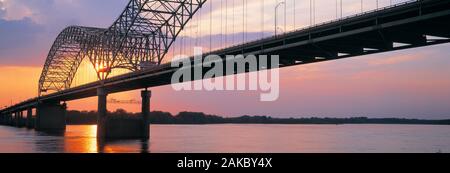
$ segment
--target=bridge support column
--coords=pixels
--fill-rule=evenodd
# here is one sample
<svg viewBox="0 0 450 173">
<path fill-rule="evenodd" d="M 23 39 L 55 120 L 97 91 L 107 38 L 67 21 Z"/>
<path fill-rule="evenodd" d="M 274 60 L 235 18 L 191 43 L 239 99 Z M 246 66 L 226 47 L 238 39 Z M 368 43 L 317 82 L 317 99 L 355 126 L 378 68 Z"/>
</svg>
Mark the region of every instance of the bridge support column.
<svg viewBox="0 0 450 173">
<path fill-rule="evenodd" d="M 9 116 L 10 117 L 9 124 L 10 126 L 14 126 L 15 122 L 14 116 L 15 116 L 13 112 L 11 112 Z"/>
<path fill-rule="evenodd" d="M 30 129 L 34 127 L 34 124 L 32 114 L 32 108 L 28 108 L 27 110 L 26 121 L 26 127 Z"/>
<path fill-rule="evenodd" d="M 23 127 L 24 125 L 24 120 L 23 111 L 20 111 L 19 114 L 19 122 L 18 127 Z"/>
<path fill-rule="evenodd" d="M 14 114 L 12 111 L 9 116 L 9 126 L 14 126 Z"/>
<path fill-rule="evenodd" d="M 17 122 L 17 112 L 13 112 L 12 115 L 11 127 L 12 126 L 16 126 Z"/>
<path fill-rule="evenodd" d="M 20 123 L 21 119 L 20 116 L 21 118 L 21 113 L 23 112 L 19 111 L 15 113 L 15 127 L 20 127 Z"/>
<path fill-rule="evenodd" d="M 9 126 L 11 122 L 11 113 L 9 112 L 5 114 L 5 125 L 8 125 Z"/>
<path fill-rule="evenodd" d="M 15 124 L 15 113 L 12 112 L 11 115 L 11 116 L 10 120 L 11 118 L 10 122 L 10 126 L 14 126 Z"/>
<path fill-rule="evenodd" d="M 3 125 L 8 125 L 9 121 L 9 113 L 4 113 L 3 116 Z"/>
<path fill-rule="evenodd" d="M 0 116 L 0 125 L 4 125 L 5 123 L 5 116 L 6 118 L 5 114 L 1 113 Z"/>
<path fill-rule="evenodd" d="M 10 113 L 6 113 L 5 118 L 5 125 L 10 125 L 10 118 L 11 114 Z"/>
<path fill-rule="evenodd" d="M 107 134 L 106 128 L 107 118 L 107 96 L 108 94 L 104 88 L 99 88 L 97 89 L 98 103 L 98 108 L 97 127 L 97 138 L 100 139 L 105 139 Z"/>
<path fill-rule="evenodd" d="M 23 127 L 24 125 L 24 120 L 23 111 L 21 111 L 20 110 L 19 115 L 18 127 Z"/>
<path fill-rule="evenodd" d="M 65 122 L 66 114 L 66 106 L 65 104 L 53 103 L 44 103 L 37 106 L 36 111 L 36 116 L 35 129 L 39 131 L 64 131 L 66 127 L 66 120 Z"/>
<path fill-rule="evenodd" d="M 141 90 L 142 104 L 142 125 L 142 138 L 145 139 L 149 139 L 150 135 L 150 126 L 149 122 L 150 106 L 151 91 L 148 91 L 147 89 L 142 91 Z"/>
<path fill-rule="evenodd" d="M 5 114 L 5 125 L 10 125 L 11 114 L 9 112 Z"/>
<path fill-rule="evenodd" d="M 150 102 L 151 92 L 147 90 L 141 92 L 142 102 L 142 118 L 126 117 L 107 117 L 107 100 L 108 92 L 103 88 L 97 88 L 98 104 L 98 108 L 97 131 L 97 137 L 99 140 L 112 139 L 149 139 L 149 131 L 150 133 L 149 124 Z"/>
<path fill-rule="evenodd" d="M 5 113 L 1 113 L 0 116 L 0 120 L 1 118 L 0 123 L 1 125 L 5 125 L 6 123 L 6 114 Z"/>
</svg>

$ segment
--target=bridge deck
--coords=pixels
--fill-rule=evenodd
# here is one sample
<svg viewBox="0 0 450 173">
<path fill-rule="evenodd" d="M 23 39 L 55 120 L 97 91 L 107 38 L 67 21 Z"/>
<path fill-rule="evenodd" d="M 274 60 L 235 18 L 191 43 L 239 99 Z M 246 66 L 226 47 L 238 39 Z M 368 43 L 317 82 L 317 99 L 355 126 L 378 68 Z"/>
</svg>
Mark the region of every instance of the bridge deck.
<svg viewBox="0 0 450 173">
<path fill-rule="evenodd" d="M 339 59 L 383 52 L 440 44 L 450 42 L 450 7 L 450 0 L 425 0 L 412 2 L 367 13 L 288 33 L 215 51 L 210 53 L 224 57 L 225 55 L 250 54 L 280 55 L 280 67 L 284 67 Z M 29 107 L 33 107 L 39 102 L 52 102 L 67 101 L 96 96 L 97 87 L 103 87 L 111 93 L 121 92 L 143 88 L 160 86 L 170 84 L 172 75 L 177 69 L 172 67 L 168 64 L 164 64 L 156 68 L 130 73 L 110 78 L 104 81 L 99 81 L 28 100 L 0 111 L 0 113 L 21 110 Z M 398 46 L 394 43 L 402 43 L 402 46 Z"/>
</svg>

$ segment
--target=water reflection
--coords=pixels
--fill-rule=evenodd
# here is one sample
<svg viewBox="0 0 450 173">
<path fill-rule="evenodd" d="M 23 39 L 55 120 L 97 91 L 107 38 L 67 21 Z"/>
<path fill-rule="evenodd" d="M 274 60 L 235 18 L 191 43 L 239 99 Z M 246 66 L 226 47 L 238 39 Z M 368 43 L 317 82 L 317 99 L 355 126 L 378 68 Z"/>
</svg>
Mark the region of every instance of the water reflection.
<svg viewBox="0 0 450 173">
<path fill-rule="evenodd" d="M 97 132 L 96 133 L 97 127 L 96 125 L 91 125 L 87 126 L 69 126 L 64 136 L 65 142 L 65 152 L 74 153 L 84 152 L 89 153 L 119 153 L 138 152 L 149 153 L 148 140 L 102 140 L 96 138 Z"/>
<path fill-rule="evenodd" d="M 149 149 L 148 145 L 149 141 L 147 140 L 110 140 L 106 141 L 102 140 L 97 140 L 98 142 L 98 152 L 101 153 L 125 153 L 134 152 L 139 153 L 137 152 L 144 153 L 149 153 Z"/>
<path fill-rule="evenodd" d="M 40 132 L 33 131 L 36 139 L 39 139 L 34 141 L 35 150 L 39 152 L 64 153 L 125 153 L 134 152 L 149 153 L 149 140 L 101 140 L 97 139 L 96 135 L 97 125 L 83 125 L 81 126 L 67 126 L 66 131 Z M 30 135 L 30 138 L 34 137 Z"/>
<path fill-rule="evenodd" d="M 150 140 L 127 140 L 99 141 L 96 137 L 96 125 L 82 126 L 68 126 L 64 133 L 37 132 L 23 128 L 19 128 L 0 126 L 0 153 L 10 152 L 17 153 L 113 153 L 145 153 L 152 152 L 165 153 L 170 152 L 183 153 L 202 152 L 219 153 L 223 152 L 244 153 L 275 153 L 292 152 L 296 153 L 315 152 L 360 152 L 364 153 L 379 152 L 423 152 L 427 153 L 444 152 L 450 152 L 450 126 L 394 125 L 273 125 L 151 125 L 151 131 Z"/>
<path fill-rule="evenodd" d="M 91 125 L 87 126 L 67 126 L 66 132 L 64 137 L 65 141 L 65 151 L 63 152 L 76 153 L 81 153 L 79 152 L 88 153 L 97 153 L 98 151 L 98 144 L 96 136 L 96 129 L 97 129 L 96 125 Z"/>
</svg>

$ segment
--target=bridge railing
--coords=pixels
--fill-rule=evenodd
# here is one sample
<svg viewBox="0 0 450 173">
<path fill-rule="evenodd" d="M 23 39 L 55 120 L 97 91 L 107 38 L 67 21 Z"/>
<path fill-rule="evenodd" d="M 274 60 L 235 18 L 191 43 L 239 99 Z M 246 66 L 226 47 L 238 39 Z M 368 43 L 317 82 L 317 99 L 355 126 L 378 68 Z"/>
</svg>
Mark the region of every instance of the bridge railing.
<svg viewBox="0 0 450 173">
<path fill-rule="evenodd" d="M 370 14 L 373 14 L 378 12 L 403 6 L 420 2 L 421 0 L 407 0 L 409 1 L 402 2 L 371 10 L 365 11 L 357 14 L 351 15 L 350 15 L 336 19 L 330 20 L 316 24 L 311 25 L 290 31 L 267 37 L 263 38 L 255 39 L 255 40 L 244 43 L 237 44 L 229 46 L 229 47 L 218 49 L 209 52 L 203 53 L 207 55 L 210 54 L 216 54 L 216 53 L 225 51 L 231 49 L 235 49 L 240 47 L 244 47 L 246 45 L 252 44 L 268 40 L 295 33 L 310 30 L 314 28 L 341 21 L 347 20 L 353 18 Z"/>
</svg>

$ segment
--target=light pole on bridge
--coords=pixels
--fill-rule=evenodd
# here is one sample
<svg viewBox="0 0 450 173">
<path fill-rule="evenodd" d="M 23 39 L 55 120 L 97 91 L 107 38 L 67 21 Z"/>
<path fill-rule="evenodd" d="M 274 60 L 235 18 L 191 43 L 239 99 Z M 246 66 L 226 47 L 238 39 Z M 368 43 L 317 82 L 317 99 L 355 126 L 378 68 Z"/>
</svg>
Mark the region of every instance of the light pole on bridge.
<svg viewBox="0 0 450 173">
<path fill-rule="evenodd" d="M 284 5 L 285 7 L 285 1 L 281 1 L 283 2 L 279 2 L 275 7 L 275 36 L 277 36 L 277 28 L 278 30 L 277 23 L 277 18 L 278 8 L 280 5 Z M 286 19 L 286 16 L 285 17 Z"/>
</svg>

